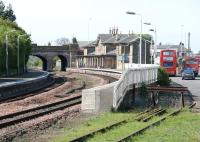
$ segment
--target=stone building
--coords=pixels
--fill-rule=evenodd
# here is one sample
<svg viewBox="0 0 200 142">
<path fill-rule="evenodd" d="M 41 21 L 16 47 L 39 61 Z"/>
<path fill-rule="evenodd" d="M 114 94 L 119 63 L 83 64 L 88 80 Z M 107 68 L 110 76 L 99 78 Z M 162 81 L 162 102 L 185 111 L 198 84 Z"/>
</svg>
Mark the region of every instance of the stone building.
<svg viewBox="0 0 200 142">
<path fill-rule="evenodd" d="M 138 63 L 139 61 L 138 50 L 139 52 L 139 44 L 140 42 L 139 35 L 133 34 L 118 34 L 118 29 L 114 29 L 109 31 L 109 34 L 99 34 L 96 40 L 84 46 L 84 55 L 78 55 L 76 59 L 77 66 L 78 68 L 82 67 L 97 68 L 105 68 L 118 69 L 122 69 L 126 63 L 127 64 Z M 142 43 L 142 64 L 146 63 L 150 63 L 150 43 L 146 42 L 143 38 Z"/>
</svg>

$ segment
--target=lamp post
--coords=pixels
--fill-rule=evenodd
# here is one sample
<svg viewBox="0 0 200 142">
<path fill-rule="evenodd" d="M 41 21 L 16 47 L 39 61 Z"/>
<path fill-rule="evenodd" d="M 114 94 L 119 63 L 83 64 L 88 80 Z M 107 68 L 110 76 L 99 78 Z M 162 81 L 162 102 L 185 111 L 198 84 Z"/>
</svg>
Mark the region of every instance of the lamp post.
<svg viewBox="0 0 200 142">
<path fill-rule="evenodd" d="M 132 15 L 136 15 L 140 16 L 141 19 L 140 20 L 141 24 L 140 22 L 140 41 L 139 54 L 138 53 L 139 59 L 139 63 L 140 65 L 142 61 L 141 57 L 142 59 L 141 55 L 142 57 L 141 49 L 142 51 L 142 15 L 140 14 L 134 13 L 136 12 L 127 11 L 126 14 Z"/>
<path fill-rule="evenodd" d="M 157 46 L 156 48 L 157 42 L 157 34 L 156 25 L 150 24 L 152 23 L 143 23 L 146 25 L 150 25 L 154 26 L 154 29 L 150 29 L 150 31 L 154 32 L 154 36 L 155 40 L 154 45 L 154 55 L 153 53 L 154 57 L 154 63 L 155 65 L 155 60 L 157 56 L 156 54 L 157 50 Z"/>
<path fill-rule="evenodd" d="M 183 58 L 183 42 L 182 44 L 183 40 L 183 36 L 182 38 L 183 34 L 183 31 L 184 25 L 181 25 L 181 40 L 180 44 L 181 48 L 181 58 Z"/>
<path fill-rule="evenodd" d="M 13 30 L 6 32 L 6 73 L 7 77 L 9 73 L 8 58 L 8 53 L 9 55 L 8 50 L 8 34 L 16 31 L 16 30 L 13 29 Z"/>
<path fill-rule="evenodd" d="M 24 51 L 24 57 L 23 57 L 23 72 L 25 72 L 26 69 L 25 57 L 26 53 L 25 54 L 26 50 Z M 30 39 L 30 37 L 27 37 L 27 39 Z M 30 36 L 30 35 L 27 35 L 27 36 Z M 27 49 L 25 48 L 25 49 Z"/>
<path fill-rule="evenodd" d="M 17 61 L 18 71 L 17 69 L 18 72 L 18 76 L 20 72 L 20 67 L 19 58 L 19 54 L 20 42 L 19 43 L 20 37 L 26 36 L 28 34 L 22 34 L 24 35 L 19 35 L 17 38 L 17 45 L 18 49 L 17 52 L 18 50 L 17 54 L 18 52 L 17 57 Z"/>
<path fill-rule="evenodd" d="M 145 42 L 145 65 L 146 63 L 146 44 L 147 42 L 151 44 L 152 46 L 152 39 L 151 41 L 144 39 L 143 39 Z M 152 59 L 151 60 L 152 62 Z"/>
<path fill-rule="evenodd" d="M 92 19 L 93 18 L 89 18 L 88 21 L 88 43 L 89 45 L 90 35 L 90 22 Z"/>
</svg>

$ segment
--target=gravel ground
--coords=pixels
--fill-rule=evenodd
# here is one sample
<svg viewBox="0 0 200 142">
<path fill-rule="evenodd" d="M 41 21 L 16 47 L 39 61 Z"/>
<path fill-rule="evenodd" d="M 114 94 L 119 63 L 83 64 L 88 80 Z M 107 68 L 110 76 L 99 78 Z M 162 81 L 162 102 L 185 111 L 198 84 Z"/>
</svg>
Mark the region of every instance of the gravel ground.
<svg viewBox="0 0 200 142">
<path fill-rule="evenodd" d="M 14 112 L 23 110 L 46 104 L 60 100 L 67 98 L 68 97 L 62 98 L 54 96 L 60 94 L 61 94 L 70 88 L 75 87 L 78 85 L 79 85 L 80 81 L 77 81 L 75 80 L 71 82 L 67 82 L 60 86 L 47 92 L 42 93 L 34 96 L 28 97 L 24 99 L 17 101 L 0 104 L 1 111 L 0 112 L 0 116 Z M 95 86 L 100 85 L 106 84 L 106 81 L 99 77 L 97 77 L 89 75 L 85 75 L 86 80 L 86 84 L 87 88 L 90 88 Z M 66 76 L 68 77 L 79 77 L 79 75 L 77 76 L 77 74 L 73 73 L 73 74 Z M 84 78 L 84 75 L 80 75 L 80 77 Z M 67 96 L 70 97 L 72 96 Z"/>
<path fill-rule="evenodd" d="M 24 137 L 17 137 L 12 140 L 15 142 L 47 142 L 51 139 L 54 138 L 60 134 L 61 134 L 67 129 L 71 129 L 77 127 L 89 118 L 95 114 L 85 115 L 86 114 L 81 114 L 80 110 L 80 106 L 79 108 L 74 108 L 68 111 L 66 109 L 64 114 L 59 114 L 59 118 L 55 119 L 56 120 L 45 124 L 43 122 L 42 126 L 41 124 L 37 127 L 33 128 L 27 133 L 22 136 Z"/>
<path fill-rule="evenodd" d="M 69 127 L 73 127 L 73 125 L 77 125 L 86 117 L 83 117 L 80 113 L 80 105 L 78 105 L 73 107 L 62 110 L 56 112 L 33 120 L 18 124 L 17 125 L 2 129 L 0 133 L 1 139 L 1 141 L 13 141 L 13 138 L 15 138 L 14 141 L 48 141 L 48 137 L 52 136 L 51 133 L 57 133 L 64 125 Z M 57 88 L 51 90 L 47 92 L 42 93 L 38 95 L 29 97 L 21 100 L 7 103 L 0 104 L 1 109 L 0 116 L 14 112 L 19 111 L 38 106 L 46 104 L 67 98 L 68 97 L 63 98 L 58 97 L 54 96 L 57 94 L 61 94 L 67 90 L 68 89 L 73 87 L 77 87 L 82 82 L 79 80 L 72 80 L 71 82 L 67 82 Z M 89 88 L 97 86 L 106 84 L 107 82 L 106 80 L 99 77 L 94 76 L 90 75 L 85 75 L 73 73 L 72 74 L 68 73 L 62 73 L 62 76 L 66 76 L 71 78 L 75 78 L 82 79 L 86 82 L 86 88 Z M 11 139 L 6 138 L 1 136 L 8 132 L 11 132 L 13 129 L 18 130 L 17 137 L 10 137 Z M 82 94 L 81 93 L 81 91 L 73 93 L 69 96 L 70 97 Z M 25 128 L 30 132 L 22 131 L 19 129 Z M 58 131 L 54 131 L 55 128 L 58 128 Z M 17 133 L 12 134 L 15 136 L 16 134 Z M 39 137 L 41 134 L 41 138 Z M 23 137 L 20 136 L 23 135 Z M 55 124 L 57 125 L 52 125 Z M 45 129 L 48 128 L 50 129 Z"/>
<path fill-rule="evenodd" d="M 48 128 L 53 126 L 51 125 L 58 123 L 58 119 L 59 121 L 64 120 L 72 120 L 80 115 L 80 105 L 77 105 L 72 107 L 57 111 L 51 114 L 47 115 L 22 123 L 15 125 L 11 127 L 5 128 L 1 130 L 1 135 L 0 133 L 1 138 L 0 140 L 3 141 L 7 142 L 8 141 L 13 141 L 13 138 L 15 139 L 14 141 L 21 141 L 21 140 L 25 141 L 29 141 L 31 142 L 39 137 L 39 135 L 46 133 L 48 133 L 47 127 Z M 13 130 L 18 131 L 8 135 L 7 132 L 12 132 Z M 2 135 L 6 135 L 5 134 L 7 135 L 3 137 Z"/>
</svg>

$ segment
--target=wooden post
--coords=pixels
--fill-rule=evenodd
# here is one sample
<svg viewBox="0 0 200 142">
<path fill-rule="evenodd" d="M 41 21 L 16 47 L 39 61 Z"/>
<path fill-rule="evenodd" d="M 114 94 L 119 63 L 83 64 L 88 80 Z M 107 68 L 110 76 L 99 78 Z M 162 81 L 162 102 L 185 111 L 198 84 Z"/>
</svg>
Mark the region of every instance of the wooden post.
<svg viewBox="0 0 200 142">
<path fill-rule="evenodd" d="M 182 91 L 181 94 L 181 103 L 182 107 L 185 107 L 184 102 L 184 96 Z"/>
<path fill-rule="evenodd" d="M 152 99 L 153 105 L 155 108 L 156 103 L 155 100 L 154 91 L 152 94 Z"/>
<path fill-rule="evenodd" d="M 135 88 L 135 84 L 133 84 L 132 94 L 132 98 L 133 104 L 135 101 L 135 93 L 136 89 Z"/>
</svg>

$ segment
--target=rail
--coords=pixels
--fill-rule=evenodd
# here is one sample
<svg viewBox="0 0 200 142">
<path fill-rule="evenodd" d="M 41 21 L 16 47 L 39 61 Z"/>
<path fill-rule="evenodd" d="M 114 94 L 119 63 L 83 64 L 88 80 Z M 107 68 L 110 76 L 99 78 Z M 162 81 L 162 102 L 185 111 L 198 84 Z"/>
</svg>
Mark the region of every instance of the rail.
<svg viewBox="0 0 200 142">
<path fill-rule="evenodd" d="M 153 83 L 153 82 L 157 81 L 158 65 L 143 64 L 141 65 L 136 64 L 132 66 L 131 66 L 126 70 L 125 71 L 120 78 L 117 84 L 115 85 L 113 93 L 113 107 L 116 111 L 117 110 L 124 97 L 126 93 L 130 88 L 129 87 L 134 84 L 136 85 L 136 88 L 140 87 L 142 83 L 149 84 Z"/>
</svg>

